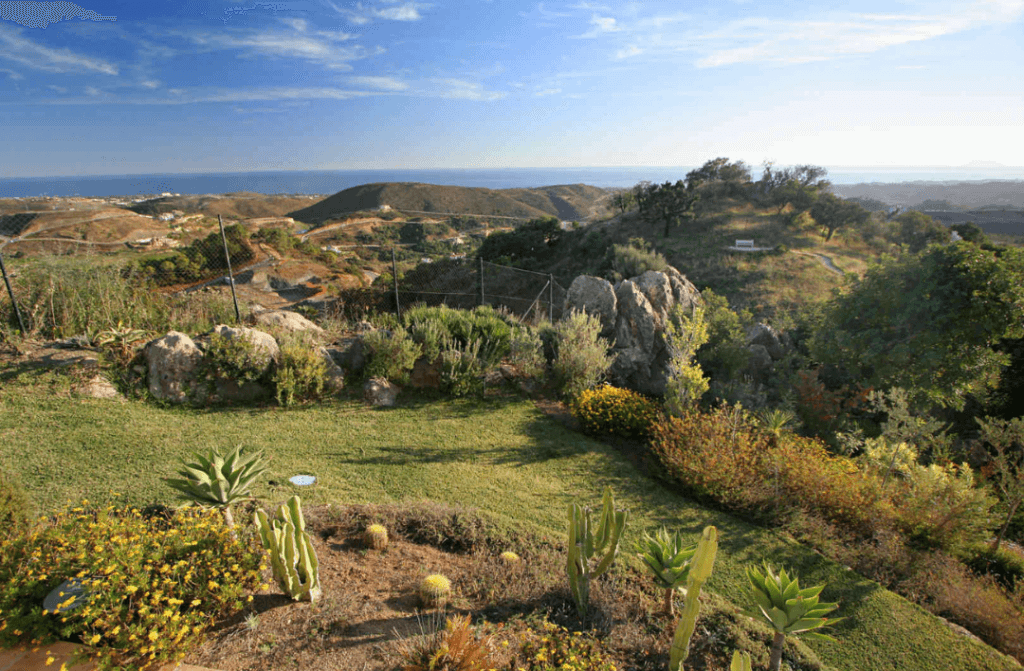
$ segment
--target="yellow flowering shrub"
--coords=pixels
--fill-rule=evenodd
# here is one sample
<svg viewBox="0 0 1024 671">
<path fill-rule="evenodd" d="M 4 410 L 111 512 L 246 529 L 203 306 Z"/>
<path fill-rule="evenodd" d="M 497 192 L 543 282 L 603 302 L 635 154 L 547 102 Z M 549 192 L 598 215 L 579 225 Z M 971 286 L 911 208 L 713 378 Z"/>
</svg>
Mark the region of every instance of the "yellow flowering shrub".
<svg viewBox="0 0 1024 671">
<path fill-rule="evenodd" d="M 571 632 L 563 627 L 544 620 L 538 627 L 525 632 L 518 661 L 514 665 L 514 671 L 617 671 L 616 665 L 608 658 L 601 643 L 591 635 L 578 632 Z"/>
<path fill-rule="evenodd" d="M 250 529 L 238 529 L 239 539 L 233 539 L 219 512 L 189 509 L 169 514 L 145 515 L 136 508 L 118 509 L 112 506 L 99 511 L 79 507 L 60 514 L 27 535 L 0 544 L 0 647 L 11 647 L 19 643 L 42 644 L 75 637 L 92 646 L 100 669 L 151 669 L 183 658 L 190 648 L 198 644 L 210 623 L 240 610 L 258 583 L 262 552 Z M 44 610 L 43 601 L 51 591 L 70 578 L 82 581 L 83 595 L 71 595 L 51 612 Z M 83 605 L 70 607 L 75 599 L 85 600 Z"/>
<path fill-rule="evenodd" d="M 571 412 L 579 422 L 584 433 L 597 436 L 612 435 L 641 438 L 646 437 L 652 424 L 660 415 L 660 409 L 657 403 L 638 393 L 609 385 L 603 385 L 595 388 L 584 390 L 574 398 L 570 405 Z"/>
</svg>

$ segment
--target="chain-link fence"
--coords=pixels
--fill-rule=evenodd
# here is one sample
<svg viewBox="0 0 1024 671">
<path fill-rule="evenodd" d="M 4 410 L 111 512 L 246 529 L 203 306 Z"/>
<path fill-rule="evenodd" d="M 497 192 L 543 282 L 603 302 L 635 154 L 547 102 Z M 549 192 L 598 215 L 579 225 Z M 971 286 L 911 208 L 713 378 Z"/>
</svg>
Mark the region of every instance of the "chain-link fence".
<svg viewBox="0 0 1024 671">
<path fill-rule="evenodd" d="M 321 247 L 274 228 L 251 232 L 242 224 L 223 225 L 202 237 L 162 237 L 115 242 L 75 240 L 66 227 L 58 231 L 32 227 L 33 213 L 19 213 L 0 217 L 0 262 L 16 257 L 15 264 L 37 257 L 94 257 L 114 279 L 159 293 L 190 296 L 210 286 L 222 291 L 226 285 L 235 301 L 236 318 L 240 318 L 236 291 L 244 296 L 244 302 L 282 307 L 306 303 L 352 321 L 376 313 L 401 314 L 403 310 L 418 304 L 471 308 L 480 305 L 502 307 L 523 320 L 559 319 L 567 292 L 552 276 L 492 263 L 460 253 L 423 253 L 413 245 L 357 245 Z M 27 331 L 18 307 L 19 282 L 10 282 L 8 262 L 3 271 L 9 309 L 0 311 L 14 327 Z M 292 273 L 281 274 L 278 267 L 291 261 Z M 39 292 L 22 285 L 21 294 L 39 296 Z M 40 282 L 42 277 L 37 273 L 22 281 Z M 303 264 L 313 269 L 302 273 Z"/>
</svg>

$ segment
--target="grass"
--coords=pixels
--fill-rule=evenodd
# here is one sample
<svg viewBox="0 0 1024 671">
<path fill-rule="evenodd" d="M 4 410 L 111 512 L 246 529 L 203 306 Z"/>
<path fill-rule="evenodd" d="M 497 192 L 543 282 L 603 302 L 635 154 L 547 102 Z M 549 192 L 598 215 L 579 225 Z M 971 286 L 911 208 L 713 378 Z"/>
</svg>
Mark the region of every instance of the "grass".
<svg viewBox="0 0 1024 671">
<path fill-rule="evenodd" d="M 645 529 L 666 523 L 695 537 L 707 523 L 718 526 L 722 549 L 709 588 L 737 604 L 745 604 L 743 565 L 766 558 L 796 570 L 805 585 L 828 583 L 824 597 L 842 602 L 839 614 L 849 618 L 833 630 L 840 643 L 810 642 L 823 661 L 839 669 L 866 671 L 897 669 L 1011 669 L 1016 665 L 989 648 L 951 631 L 938 619 L 874 583 L 792 541 L 722 513 L 707 510 L 642 474 L 614 449 L 570 431 L 525 401 L 454 401 L 404 395 L 401 407 L 375 411 L 354 400 L 288 410 L 278 408 L 197 410 L 161 407 L 137 402 L 119 403 L 71 398 L 69 375 L 0 370 L 0 465 L 13 471 L 29 490 L 40 512 L 48 513 L 84 498 L 100 504 L 115 497 L 136 504 L 174 502 L 174 492 L 159 479 L 173 475 L 181 459 L 200 449 L 243 446 L 264 450 L 271 459 L 268 480 L 253 492 L 269 502 L 279 502 L 297 490 L 286 479 L 301 472 L 317 475 L 318 484 L 301 492 L 305 503 L 380 503 L 428 500 L 478 508 L 491 514 L 499 524 L 562 538 L 566 505 L 574 500 L 597 505 L 604 485 L 612 486 L 620 503 L 630 510 L 627 545 Z"/>
</svg>

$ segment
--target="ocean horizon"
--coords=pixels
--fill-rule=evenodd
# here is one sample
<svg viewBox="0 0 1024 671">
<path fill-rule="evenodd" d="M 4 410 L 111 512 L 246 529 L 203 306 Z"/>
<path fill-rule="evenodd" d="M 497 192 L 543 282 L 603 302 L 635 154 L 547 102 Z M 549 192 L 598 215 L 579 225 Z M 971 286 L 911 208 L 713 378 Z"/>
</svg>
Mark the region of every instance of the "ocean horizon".
<svg viewBox="0 0 1024 671">
<path fill-rule="evenodd" d="M 35 177 L 11 177 L 0 179 L 0 198 L 145 196 L 164 194 L 216 194 L 246 192 L 265 194 L 328 195 L 359 185 L 382 182 L 410 182 L 495 189 L 528 188 L 580 183 L 603 188 L 630 187 L 641 181 L 662 182 L 681 179 L 696 166 L 633 167 L 455 169 L 325 170 L 234 172 Z M 1011 180 L 1024 180 L 1024 167 L 962 167 L 840 167 L 829 171 L 828 178 L 837 185 L 926 181 L 939 182 Z M 761 171 L 755 167 L 751 170 L 757 180 Z"/>
</svg>

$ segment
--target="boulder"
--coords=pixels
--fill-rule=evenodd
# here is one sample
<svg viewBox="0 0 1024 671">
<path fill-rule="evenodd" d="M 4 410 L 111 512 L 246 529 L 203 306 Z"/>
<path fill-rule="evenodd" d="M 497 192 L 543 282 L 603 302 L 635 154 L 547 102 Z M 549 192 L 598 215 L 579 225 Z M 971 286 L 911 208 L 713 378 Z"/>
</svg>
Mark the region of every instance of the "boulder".
<svg viewBox="0 0 1024 671">
<path fill-rule="evenodd" d="M 364 384 L 363 391 L 364 400 L 376 407 L 392 407 L 395 405 L 399 388 L 388 380 L 378 377 L 373 377 Z"/>
<path fill-rule="evenodd" d="M 356 376 L 361 375 L 366 364 L 366 357 L 362 339 L 357 337 L 343 339 L 331 347 L 327 348 L 335 362 L 351 375 Z"/>
<path fill-rule="evenodd" d="M 110 381 L 100 375 L 95 375 L 90 378 L 73 386 L 72 390 L 76 395 L 84 397 L 110 400 L 123 399 L 123 397 Z"/>
<path fill-rule="evenodd" d="M 226 339 L 244 338 L 255 348 L 258 359 L 254 362 L 261 370 L 261 374 L 266 373 L 272 364 L 280 358 L 280 350 L 277 342 L 274 337 L 264 332 L 249 327 L 231 327 L 223 324 L 215 326 L 212 333 Z"/>
<path fill-rule="evenodd" d="M 642 293 L 649 303 L 655 317 L 657 326 L 663 328 L 668 319 L 668 315 L 676 303 L 670 279 L 665 273 L 657 271 L 647 271 L 641 275 L 631 280 L 634 286 Z"/>
<path fill-rule="evenodd" d="M 702 304 L 703 300 L 696 286 L 674 267 L 669 266 L 664 272 L 669 279 L 672 289 L 673 298 L 675 303 L 681 305 L 685 311 L 690 312 L 693 308 Z"/>
<path fill-rule="evenodd" d="M 295 312 L 284 310 L 274 310 L 257 313 L 255 317 L 257 324 L 265 327 L 276 328 L 292 333 L 300 333 L 311 332 L 318 335 L 325 333 L 322 328 L 305 317 Z"/>
<path fill-rule="evenodd" d="M 148 389 L 155 398 L 177 403 L 184 403 L 196 386 L 196 369 L 203 356 L 200 350 L 189 336 L 183 333 L 172 331 L 162 337 L 146 344 L 144 351 L 148 368 Z"/>
<path fill-rule="evenodd" d="M 420 357 L 416 361 L 410 374 L 409 386 L 416 388 L 432 388 L 436 389 L 440 387 L 441 377 L 441 361 L 440 357 L 434 361 L 430 361 L 425 357 Z"/>
<path fill-rule="evenodd" d="M 345 388 L 345 371 L 336 363 L 331 351 L 324 347 L 319 347 L 318 353 L 324 361 L 326 366 L 325 379 L 325 387 L 335 394 Z"/>
<path fill-rule="evenodd" d="M 760 345 L 764 347 L 773 360 L 780 360 L 785 354 L 786 347 L 783 344 L 783 340 L 775 329 L 768 325 L 763 323 L 758 323 L 748 328 L 746 332 L 746 341 L 748 345 Z"/>
<path fill-rule="evenodd" d="M 767 349 L 763 345 L 757 344 L 748 345 L 748 349 L 751 354 L 748 363 L 748 369 L 757 374 L 760 374 L 768 370 L 772 367 L 773 360 Z"/>
<path fill-rule="evenodd" d="M 617 302 L 615 290 L 607 280 L 595 277 L 583 275 L 574 279 L 567 292 L 563 310 L 563 314 L 568 314 L 573 310 L 583 311 L 600 319 L 602 327 L 600 336 L 609 339 L 613 336 L 616 324 L 616 318 Z"/>
<path fill-rule="evenodd" d="M 615 385 L 628 388 L 648 395 L 660 395 L 664 393 L 668 378 L 668 369 L 672 352 L 669 346 L 663 320 L 636 283 L 630 280 L 623 280 L 616 289 L 618 311 L 615 334 L 615 340 L 612 352 L 615 358 L 609 372 L 609 377 Z M 648 278 L 648 288 L 655 284 L 659 278 Z"/>
</svg>

